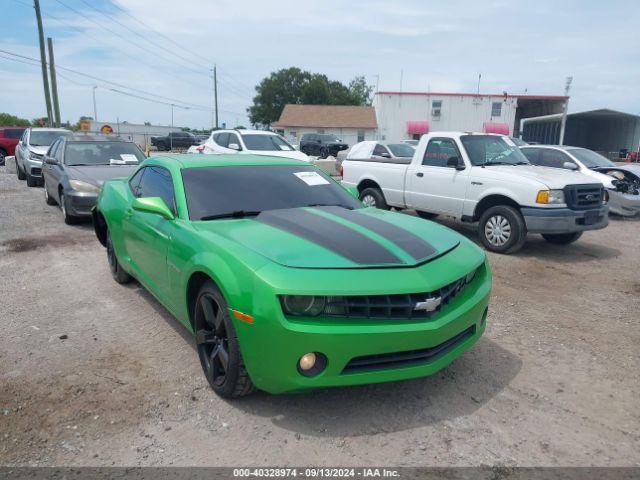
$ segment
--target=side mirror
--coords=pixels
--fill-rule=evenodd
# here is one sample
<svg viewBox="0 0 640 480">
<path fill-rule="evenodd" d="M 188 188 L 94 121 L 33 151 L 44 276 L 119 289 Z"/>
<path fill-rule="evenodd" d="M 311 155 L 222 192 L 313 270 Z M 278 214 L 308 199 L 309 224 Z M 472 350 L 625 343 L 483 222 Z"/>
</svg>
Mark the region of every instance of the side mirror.
<svg viewBox="0 0 640 480">
<path fill-rule="evenodd" d="M 236 143 L 230 143 L 229 145 L 228 143 L 228 148 L 233 150 L 240 151 L 241 149 L 241 147 Z"/>
<path fill-rule="evenodd" d="M 175 216 L 161 197 L 142 197 L 140 198 L 135 198 L 132 204 L 132 208 L 137 211 L 159 215 L 168 220 L 173 220 Z"/>
<path fill-rule="evenodd" d="M 457 157 L 449 157 L 446 164 L 447 167 L 454 168 L 459 171 L 463 170 L 466 168 L 464 164 L 465 163 L 460 162 L 459 158 Z"/>
<path fill-rule="evenodd" d="M 570 170 L 578 170 L 578 166 L 575 163 L 566 161 L 568 162 L 566 162 L 563 163 L 562 168 Z"/>
<path fill-rule="evenodd" d="M 46 156 L 44 160 L 44 163 L 50 165 L 57 165 L 58 163 L 58 162 L 55 158 Z"/>
</svg>

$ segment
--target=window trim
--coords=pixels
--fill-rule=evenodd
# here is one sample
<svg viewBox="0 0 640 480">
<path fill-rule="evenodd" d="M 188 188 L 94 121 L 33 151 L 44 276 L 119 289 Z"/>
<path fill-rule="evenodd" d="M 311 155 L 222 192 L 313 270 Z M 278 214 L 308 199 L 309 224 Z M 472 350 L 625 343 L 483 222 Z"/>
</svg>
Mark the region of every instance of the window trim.
<svg viewBox="0 0 640 480">
<path fill-rule="evenodd" d="M 168 173 L 172 190 L 172 204 L 166 206 L 173 212 L 174 216 L 178 216 L 177 201 L 176 194 L 176 190 L 173 176 L 170 170 L 164 166 L 158 165 L 147 165 L 141 168 L 146 169 L 160 169 L 165 171 Z M 139 188 L 145 175 L 149 172 L 143 172 L 139 182 L 138 187 Z M 136 196 L 136 198 L 150 198 L 148 197 L 140 196 Z"/>
</svg>

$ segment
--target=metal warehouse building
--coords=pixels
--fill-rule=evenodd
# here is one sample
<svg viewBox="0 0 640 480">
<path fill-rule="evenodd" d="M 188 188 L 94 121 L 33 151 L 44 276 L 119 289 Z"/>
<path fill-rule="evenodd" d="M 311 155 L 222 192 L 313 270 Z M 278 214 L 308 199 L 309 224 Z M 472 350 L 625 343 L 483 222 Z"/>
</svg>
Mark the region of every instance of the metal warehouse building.
<svg viewBox="0 0 640 480">
<path fill-rule="evenodd" d="M 382 91 L 376 93 L 373 100 L 378 124 L 378 135 L 381 140 L 398 141 L 404 139 L 417 138 L 430 131 L 447 131 L 456 130 L 506 134 L 519 137 L 521 119 L 562 113 L 567 96 L 491 94 L 415 92 L 404 92 Z"/>
<path fill-rule="evenodd" d="M 567 115 L 564 141 L 565 145 L 584 147 L 601 153 L 611 158 L 624 157 L 624 151 L 637 151 L 640 147 L 640 116 L 607 109 L 600 109 Z M 522 123 L 523 140 L 545 144 L 558 144 L 562 114 L 556 114 L 524 119 Z"/>
</svg>

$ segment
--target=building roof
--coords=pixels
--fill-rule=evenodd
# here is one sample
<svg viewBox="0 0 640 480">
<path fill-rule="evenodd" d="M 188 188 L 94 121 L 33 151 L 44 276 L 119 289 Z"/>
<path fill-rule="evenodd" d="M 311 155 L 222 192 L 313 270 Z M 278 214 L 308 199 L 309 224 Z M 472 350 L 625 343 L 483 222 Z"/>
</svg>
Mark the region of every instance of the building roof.
<svg viewBox="0 0 640 480">
<path fill-rule="evenodd" d="M 617 118 L 630 118 L 640 119 L 639 115 L 628 113 L 610 109 L 598 109 L 594 110 L 570 113 L 566 116 L 569 118 L 587 120 L 611 120 Z M 563 114 L 559 113 L 560 114 L 554 114 L 535 117 L 531 117 L 523 119 L 524 122 L 540 122 L 561 120 Z"/>
<path fill-rule="evenodd" d="M 497 97 L 504 98 L 506 94 L 469 93 L 436 92 L 385 91 L 379 91 L 374 95 L 396 95 L 419 96 L 447 96 L 470 97 Z M 507 98 L 529 99 L 534 100 L 564 100 L 570 97 L 567 96 L 543 95 L 518 94 L 507 94 Z"/>
<path fill-rule="evenodd" d="M 354 128 L 373 129 L 377 128 L 377 124 L 375 110 L 372 106 L 349 106 L 327 105 L 311 105 L 287 104 L 284 108 L 279 120 L 271 126 L 276 128 L 287 127 L 305 127 L 316 128 L 320 127 L 335 128 Z"/>
</svg>

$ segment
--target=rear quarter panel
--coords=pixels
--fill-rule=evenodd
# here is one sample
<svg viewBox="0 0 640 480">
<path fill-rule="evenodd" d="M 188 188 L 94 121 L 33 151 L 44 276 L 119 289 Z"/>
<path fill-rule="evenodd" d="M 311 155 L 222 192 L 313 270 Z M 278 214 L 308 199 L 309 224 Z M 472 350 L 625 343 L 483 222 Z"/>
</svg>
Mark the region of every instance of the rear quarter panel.
<svg viewBox="0 0 640 480">
<path fill-rule="evenodd" d="M 357 187 L 363 182 L 367 180 L 373 181 L 380 186 L 389 205 L 404 208 L 405 206 L 404 196 L 406 171 L 408 166 L 405 164 L 399 164 L 370 161 L 363 161 L 345 160 L 342 165 L 343 167 L 343 183 L 347 186 L 352 186 Z"/>
</svg>

